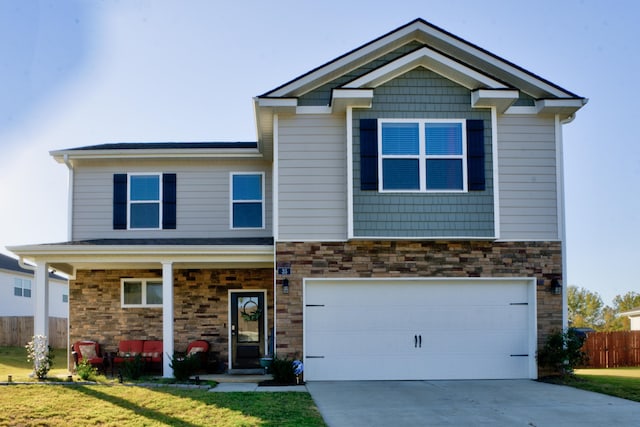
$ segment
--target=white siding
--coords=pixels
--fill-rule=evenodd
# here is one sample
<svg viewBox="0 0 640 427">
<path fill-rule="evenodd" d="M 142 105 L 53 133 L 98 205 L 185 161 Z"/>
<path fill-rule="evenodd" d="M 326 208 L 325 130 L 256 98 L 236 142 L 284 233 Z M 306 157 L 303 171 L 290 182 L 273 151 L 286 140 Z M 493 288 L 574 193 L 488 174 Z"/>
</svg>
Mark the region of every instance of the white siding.
<svg viewBox="0 0 640 427">
<path fill-rule="evenodd" d="M 0 317 L 5 316 L 33 316 L 34 312 L 35 298 L 35 281 L 33 275 L 5 270 L 0 270 Z M 49 317 L 68 318 L 68 303 L 64 303 L 62 299 L 63 294 L 68 295 L 68 286 L 65 282 L 49 279 Z M 31 281 L 31 297 L 14 296 L 14 278 L 26 279 Z"/>
<path fill-rule="evenodd" d="M 221 160 L 173 160 L 148 162 L 144 161 L 129 160 L 116 163 L 103 163 L 85 164 L 77 167 L 74 172 L 73 207 L 73 240 L 80 240 L 102 238 L 196 238 L 219 237 L 267 237 L 272 235 L 271 226 L 271 165 L 260 161 L 219 159 Z M 177 173 L 177 228 L 173 230 L 113 230 L 113 175 L 117 173 L 130 173 L 133 172 Z M 230 201 L 229 188 L 230 172 L 243 172 L 245 171 L 265 172 L 265 228 L 261 230 L 230 230 Z"/>
<path fill-rule="evenodd" d="M 501 238 L 509 240 L 515 239 L 550 240 L 559 240 L 558 221 L 555 125 L 553 117 L 542 117 L 531 115 L 507 115 L 498 117 L 498 151 L 499 173 Z"/>
<path fill-rule="evenodd" d="M 296 116 L 280 116 L 278 120 L 279 202 L 279 240 L 345 240 L 347 231 L 346 160 L 346 128 L 344 115 L 298 115 Z"/>
</svg>

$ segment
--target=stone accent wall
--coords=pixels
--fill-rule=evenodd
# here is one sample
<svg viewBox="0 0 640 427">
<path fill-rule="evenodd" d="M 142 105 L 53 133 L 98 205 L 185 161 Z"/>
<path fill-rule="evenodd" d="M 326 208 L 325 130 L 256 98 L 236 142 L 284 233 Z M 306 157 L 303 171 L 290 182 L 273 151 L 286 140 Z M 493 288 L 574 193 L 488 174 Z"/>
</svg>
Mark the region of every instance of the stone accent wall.
<svg viewBox="0 0 640 427">
<path fill-rule="evenodd" d="M 288 278 L 290 291 L 287 296 L 278 291 L 277 300 L 276 352 L 279 356 L 302 357 L 302 279 L 315 277 L 332 278 L 437 277 L 533 277 L 537 278 L 538 346 L 542 344 L 549 333 L 562 327 L 562 296 L 549 293 L 549 286 L 552 279 L 562 279 L 562 261 L 561 244 L 557 242 L 500 242 L 478 241 L 352 241 L 348 242 L 279 242 L 276 248 L 276 262 L 291 264 L 291 274 Z M 277 276 L 277 289 L 281 288 L 283 277 Z"/>
<path fill-rule="evenodd" d="M 202 339 L 210 342 L 212 351 L 218 354 L 221 361 L 226 361 L 228 356 L 228 291 L 235 289 L 248 289 L 265 290 L 269 316 L 269 329 L 273 328 L 273 269 L 205 269 L 181 270 L 175 269 L 174 274 L 174 348 L 178 351 L 184 351 L 191 340 Z M 79 270 L 75 280 L 69 282 L 69 334 L 71 343 L 81 339 L 97 340 L 105 351 L 116 351 L 119 341 L 129 339 L 162 340 L 162 308 L 121 308 L 121 278 L 162 278 L 162 270 Z"/>
</svg>

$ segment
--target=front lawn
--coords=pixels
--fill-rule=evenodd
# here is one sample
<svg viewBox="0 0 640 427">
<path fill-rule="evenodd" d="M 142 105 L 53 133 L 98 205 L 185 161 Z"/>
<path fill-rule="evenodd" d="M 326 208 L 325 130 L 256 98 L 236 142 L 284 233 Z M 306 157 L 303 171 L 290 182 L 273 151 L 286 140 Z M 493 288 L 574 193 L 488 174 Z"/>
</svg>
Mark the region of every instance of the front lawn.
<svg viewBox="0 0 640 427">
<path fill-rule="evenodd" d="M 20 382 L 29 381 L 34 381 L 29 376 L 33 371 L 33 365 L 27 361 L 27 350 L 23 347 L 0 347 L 0 382 L 7 381 L 8 375 L 12 375 L 14 381 Z M 58 377 L 63 378 L 70 374 L 67 369 L 67 349 L 54 349 L 53 369 L 50 370 L 48 376 L 53 378 Z"/>
<path fill-rule="evenodd" d="M 37 380 L 29 377 L 33 367 L 26 360 L 26 349 L 19 347 L 0 347 L 0 382 L 7 382 L 7 375 L 12 375 L 14 382 L 29 382 L 33 384 L 22 385 L 18 384 L 0 385 L 0 426 L 29 425 L 50 425 L 157 426 L 161 425 L 184 426 L 325 426 L 323 420 L 309 394 L 296 392 L 212 393 L 204 389 L 187 389 L 170 386 L 144 387 L 133 384 L 121 385 L 109 379 L 106 384 L 93 385 L 59 382 L 51 384 L 39 384 Z M 66 367 L 66 350 L 55 350 L 54 367 L 49 373 L 49 378 L 65 379 L 69 374 Z"/>
<path fill-rule="evenodd" d="M 211 393 L 204 389 L 183 389 L 172 387 L 159 387 L 149 388 L 137 386 L 113 385 L 35 385 L 0 385 L 0 426 L 29 425 L 49 425 L 158 426 L 162 425 L 181 426 L 325 426 L 324 422 L 308 393 L 289 392 Z"/>
<path fill-rule="evenodd" d="M 576 378 L 570 378 L 562 381 L 563 384 L 581 389 L 619 397 L 630 400 L 640 402 L 640 366 L 633 368 L 586 369 L 576 369 Z"/>
</svg>

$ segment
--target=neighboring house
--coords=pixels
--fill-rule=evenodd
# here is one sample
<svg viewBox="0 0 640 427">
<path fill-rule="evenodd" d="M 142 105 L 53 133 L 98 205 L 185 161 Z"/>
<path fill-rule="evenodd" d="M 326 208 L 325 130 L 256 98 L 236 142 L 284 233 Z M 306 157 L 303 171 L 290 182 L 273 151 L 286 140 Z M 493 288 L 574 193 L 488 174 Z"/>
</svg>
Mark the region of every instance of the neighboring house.
<svg viewBox="0 0 640 427">
<path fill-rule="evenodd" d="M 640 307 L 638 307 L 631 310 L 619 313 L 618 316 L 627 316 L 630 320 L 630 330 L 635 331 L 640 331 Z"/>
<path fill-rule="evenodd" d="M 23 346 L 32 339 L 34 326 L 35 297 L 34 299 L 35 281 L 33 267 L 28 265 L 21 266 L 17 259 L 0 254 L 0 313 L 0 346 Z M 67 348 L 68 300 L 69 291 L 67 279 L 51 272 L 48 277 L 50 283 L 48 301 L 49 312 L 46 324 L 51 327 L 50 344 L 56 348 Z"/>
<path fill-rule="evenodd" d="M 15 253 L 38 264 L 38 273 L 50 266 L 70 275 L 70 340 L 94 339 L 113 352 L 121 339 L 163 339 L 165 354 L 185 349 L 189 341 L 205 338 L 230 368 L 255 368 L 273 340 L 277 356 L 302 358 L 307 380 L 388 379 L 537 378 L 536 350 L 551 332 L 566 325 L 564 286 L 564 217 L 562 129 L 587 100 L 420 19 L 384 35 L 254 99 L 258 135 L 256 143 L 134 143 L 108 144 L 53 151 L 52 156 L 70 169 L 70 236 L 67 242 L 10 248 Z M 164 376 L 173 373 L 164 360 Z M 40 278 L 35 288 L 48 286 Z M 45 326 L 36 318 L 36 329 Z"/>
<path fill-rule="evenodd" d="M 0 253 L 0 289 L 2 293 L 0 300 L 0 317 L 21 317 L 34 315 L 34 301 L 32 297 L 32 292 L 34 284 L 34 270 L 22 267 L 16 259 Z M 68 318 L 68 283 L 66 279 L 50 272 L 49 279 L 50 283 L 49 302 L 49 317 Z"/>
</svg>

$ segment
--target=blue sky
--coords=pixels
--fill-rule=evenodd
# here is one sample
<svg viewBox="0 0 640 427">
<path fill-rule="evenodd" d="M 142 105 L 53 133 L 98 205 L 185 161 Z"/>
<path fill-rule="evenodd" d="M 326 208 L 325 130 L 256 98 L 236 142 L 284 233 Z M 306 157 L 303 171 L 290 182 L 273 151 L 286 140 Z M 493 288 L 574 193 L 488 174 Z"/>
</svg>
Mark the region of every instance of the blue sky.
<svg viewBox="0 0 640 427">
<path fill-rule="evenodd" d="M 630 267 L 640 260 L 640 199 L 636 186 L 640 181 L 640 140 L 636 126 L 640 112 L 635 101 L 637 87 L 627 79 L 640 75 L 639 26 L 640 3 L 633 1 L 549 0 L 535 1 L 360 1 L 198 1 L 138 0 L 70 1 L 0 0 L 0 141 L 4 157 L 0 171 L 0 247 L 67 240 L 67 169 L 48 156 L 50 150 L 109 142 L 140 141 L 253 141 L 256 137 L 252 98 L 416 18 L 422 18 L 591 100 L 564 129 L 568 264 L 568 282 L 599 293 L 607 305 L 615 295 L 640 290 L 640 285 Z"/>
</svg>

